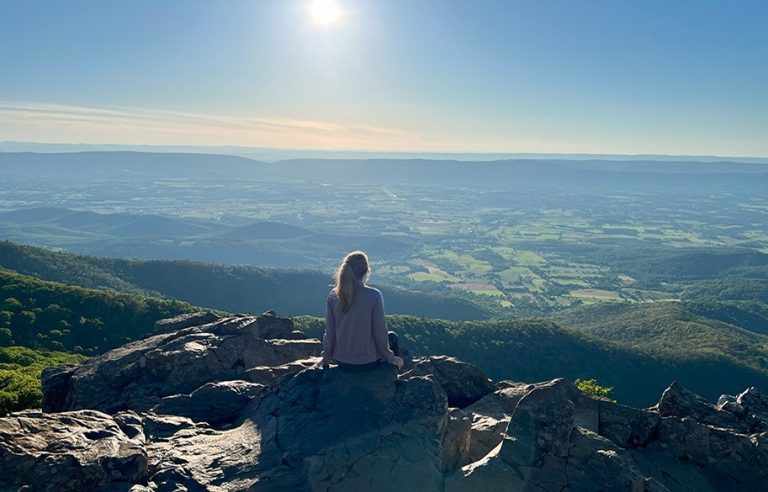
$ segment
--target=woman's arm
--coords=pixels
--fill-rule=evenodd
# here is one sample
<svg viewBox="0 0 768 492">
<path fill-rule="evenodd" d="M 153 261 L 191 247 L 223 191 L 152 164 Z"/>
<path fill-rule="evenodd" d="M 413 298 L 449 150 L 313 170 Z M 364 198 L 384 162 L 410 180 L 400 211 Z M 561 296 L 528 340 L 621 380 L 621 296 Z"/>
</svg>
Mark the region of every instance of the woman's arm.
<svg viewBox="0 0 768 492">
<path fill-rule="evenodd" d="M 330 363 L 332 359 L 335 346 L 335 318 L 333 302 L 331 297 L 329 296 L 327 300 L 325 319 L 325 333 L 323 339 L 323 347 L 321 365 L 326 365 Z"/>
<path fill-rule="evenodd" d="M 384 313 L 383 298 L 379 292 L 377 301 L 372 312 L 373 334 L 375 345 L 380 356 L 384 357 L 386 361 L 394 365 L 398 365 L 396 359 L 397 359 L 393 352 L 389 347 L 388 334 L 388 330 Z"/>
</svg>

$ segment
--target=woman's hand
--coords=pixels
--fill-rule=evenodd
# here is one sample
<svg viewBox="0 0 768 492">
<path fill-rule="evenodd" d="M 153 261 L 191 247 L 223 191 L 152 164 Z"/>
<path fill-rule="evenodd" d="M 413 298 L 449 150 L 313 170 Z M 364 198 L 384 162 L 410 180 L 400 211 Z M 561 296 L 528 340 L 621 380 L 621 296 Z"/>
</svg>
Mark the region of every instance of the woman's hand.
<svg viewBox="0 0 768 492">
<path fill-rule="evenodd" d="M 403 365 L 404 365 L 404 361 L 401 357 L 397 356 L 395 356 L 394 361 L 394 366 L 395 364 L 398 370 L 402 369 Z"/>
</svg>

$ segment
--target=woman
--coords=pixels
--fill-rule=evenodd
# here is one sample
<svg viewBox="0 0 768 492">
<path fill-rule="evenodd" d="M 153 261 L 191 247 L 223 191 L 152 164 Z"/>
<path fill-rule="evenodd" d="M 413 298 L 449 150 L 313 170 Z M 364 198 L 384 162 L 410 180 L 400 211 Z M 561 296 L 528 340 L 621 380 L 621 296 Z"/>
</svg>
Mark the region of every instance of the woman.
<svg viewBox="0 0 768 492">
<path fill-rule="evenodd" d="M 355 251 L 346 255 L 335 275 L 335 285 L 329 294 L 327 300 L 322 359 L 319 365 L 326 366 L 332 361 L 336 361 L 342 368 L 359 369 L 374 367 L 386 361 L 400 369 L 404 361 L 389 348 L 389 335 L 384 314 L 383 299 L 380 291 L 364 284 L 365 280 L 370 271 L 368 259 L 363 251 Z"/>
</svg>

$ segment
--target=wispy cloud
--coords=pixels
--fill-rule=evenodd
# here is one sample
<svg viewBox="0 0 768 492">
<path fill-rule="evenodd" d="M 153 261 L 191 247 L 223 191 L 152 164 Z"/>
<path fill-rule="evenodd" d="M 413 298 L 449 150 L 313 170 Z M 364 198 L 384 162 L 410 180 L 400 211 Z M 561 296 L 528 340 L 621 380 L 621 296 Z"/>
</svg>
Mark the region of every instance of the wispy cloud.
<svg viewBox="0 0 768 492">
<path fill-rule="evenodd" d="M 418 135 L 402 130 L 369 125 L 258 116 L 243 114 L 218 114 L 143 108 L 78 106 L 32 102 L 0 102 L 0 140 L 26 140 L 81 143 L 210 145 L 232 145 L 330 149 L 358 149 L 407 148 L 420 139 Z"/>
<path fill-rule="evenodd" d="M 608 131 L 562 129 L 557 122 L 538 128 L 523 124 L 513 128 L 491 124 L 475 125 L 474 121 L 442 119 L 437 127 L 417 118 L 410 118 L 407 110 L 403 111 L 403 126 L 397 128 L 346 121 L 326 121 L 236 113 L 210 113 L 152 108 L 80 106 L 39 102 L 0 101 L 0 141 L 136 145 L 229 146 L 327 150 L 361 150 L 411 152 L 470 152 L 617 153 L 645 153 L 690 154 L 693 148 L 700 154 L 723 155 L 765 155 L 766 145 L 756 146 L 747 141 L 722 142 L 715 139 L 704 143 L 693 137 L 678 135 L 673 141 L 639 133 L 631 137 L 619 138 Z M 408 129 L 408 122 L 414 122 L 421 130 Z"/>
</svg>

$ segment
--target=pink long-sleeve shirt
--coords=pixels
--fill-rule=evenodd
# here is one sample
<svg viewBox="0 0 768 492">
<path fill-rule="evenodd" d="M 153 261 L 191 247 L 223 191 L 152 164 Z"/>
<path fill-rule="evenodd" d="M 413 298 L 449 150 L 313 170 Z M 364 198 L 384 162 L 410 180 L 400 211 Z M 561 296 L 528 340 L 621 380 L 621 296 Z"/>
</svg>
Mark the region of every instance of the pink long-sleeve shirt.
<svg viewBox="0 0 768 492">
<path fill-rule="evenodd" d="M 323 345 L 322 363 L 326 364 L 333 360 L 348 364 L 365 364 L 381 360 L 395 364 L 395 355 L 389 347 L 387 323 L 384 314 L 383 298 L 380 291 L 362 284 L 357 289 L 347 312 L 343 314 L 338 306 L 339 300 L 332 290 L 327 299 Z"/>
</svg>

